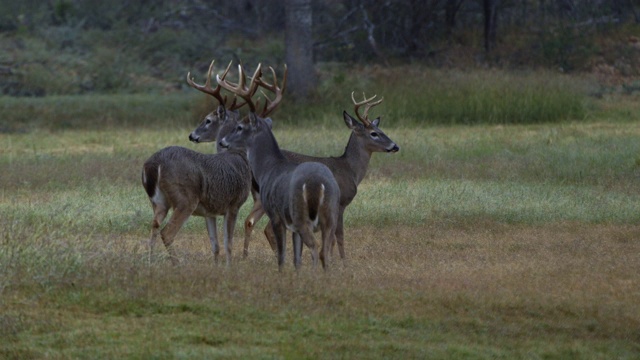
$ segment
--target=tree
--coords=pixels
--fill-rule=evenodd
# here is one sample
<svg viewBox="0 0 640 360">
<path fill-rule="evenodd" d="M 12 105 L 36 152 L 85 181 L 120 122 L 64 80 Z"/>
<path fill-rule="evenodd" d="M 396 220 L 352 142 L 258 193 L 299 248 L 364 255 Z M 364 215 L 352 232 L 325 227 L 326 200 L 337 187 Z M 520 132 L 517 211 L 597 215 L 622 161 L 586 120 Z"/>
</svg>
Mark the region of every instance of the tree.
<svg viewBox="0 0 640 360">
<path fill-rule="evenodd" d="M 484 42 L 485 50 L 487 54 L 491 52 L 496 43 L 497 23 L 497 12 L 498 4 L 499 0 L 483 0 L 484 24 Z"/>
<path fill-rule="evenodd" d="M 311 4 L 311 0 L 286 0 L 285 5 L 285 60 L 288 67 L 287 92 L 295 99 L 307 99 L 316 86 L 317 80 L 313 65 L 312 11 Z"/>
<path fill-rule="evenodd" d="M 453 31 L 456 25 L 456 16 L 458 12 L 461 7 L 464 0 L 446 0 L 445 7 L 445 32 L 447 37 L 450 38 Z"/>
</svg>

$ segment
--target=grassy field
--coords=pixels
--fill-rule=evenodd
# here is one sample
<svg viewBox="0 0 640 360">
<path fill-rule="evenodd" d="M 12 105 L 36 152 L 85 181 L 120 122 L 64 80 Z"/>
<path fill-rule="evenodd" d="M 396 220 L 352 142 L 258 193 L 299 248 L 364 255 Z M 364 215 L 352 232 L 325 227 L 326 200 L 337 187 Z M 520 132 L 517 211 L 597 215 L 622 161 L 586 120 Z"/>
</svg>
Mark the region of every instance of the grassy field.
<svg viewBox="0 0 640 360">
<path fill-rule="evenodd" d="M 417 104 L 403 106 L 401 97 L 391 96 L 380 110 L 385 115 L 381 128 L 402 147 L 397 154 L 375 154 L 354 203 L 346 210 L 346 263 L 335 261 L 329 272 L 311 269 L 307 251 L 301 271 L 294 271 L 290 253 L 283 273 L 277 271 L 276 259 L 260 231 L 255 232 L 248 259 L 241 258 L 242 237 L 240 222 L 235 231 L 234 264 L 214 264 L 202 218 L 191 218 L 176 238 L 175 246 L 182 264 L 171 266 L 161 245 L 153 258 L 145 247 L 150 233 L 151 207 L 140 182 L 141 163 L 156 150 L 173 143 L 206 152 L 214 150 L 212 145 L 187 143 L 191 127 L 183 121 L 200 104 L 187 96 L 165 101 L 155 110 L 168 116 L 158 125 L 136 126 L 134 116 L 154 121 L 146 109 L 156 103 L 149 96 L 93 97 L 75 105 L 73 96 L 25 100 L 0 99 L 4 116 L 0 135 L 0 358 L 471 358 L 471 359 L 634 359 L 640 357 L 640 123 L 637 122 L 638 100 L 632 97 L 599 100 L 568 117 L 578 116 L 577 121 L 545 122 L 531 107 L 533 124 L 501 124 L 511 111 L 491 110 L 485 105 L 453 122 L 421 123 Z M 325 114 L 320 122 L 303 126 L 289 117 L 273 129 L 283 148 L 317 155 L 340 155 L 349 136 L 339 114 Z M 465 116 L 495 116 L 487 125 L 463 125 Z M 402 114 L 408 106 L 416 106 L 414 119 Z M 252 205 L 250 201 L 242 208 L 242 220 Z M 481 98 L 480 105 L 492 102 L 494 98 Z"/>
</svg>

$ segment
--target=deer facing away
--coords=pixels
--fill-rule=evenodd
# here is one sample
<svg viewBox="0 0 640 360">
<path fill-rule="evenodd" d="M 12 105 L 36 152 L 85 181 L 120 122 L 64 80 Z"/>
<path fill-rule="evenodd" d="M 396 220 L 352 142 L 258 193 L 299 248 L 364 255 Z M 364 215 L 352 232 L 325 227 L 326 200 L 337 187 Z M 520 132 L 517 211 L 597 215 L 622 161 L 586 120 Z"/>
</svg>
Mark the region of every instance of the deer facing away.
<svg viewBox="0 0 640 360">
<path fill-rule="evenodd" d="M 313 262 L 315 267 L 318 257 L 313 232 L 320 228 L 322 235 L 322 247 L 320 251 L 320 259 L 325 269 L 328 264 L 327 258 L 334 239 L 337 220 L 340 191 L 337 183 L 329 168 L 319 162 L 307 162 L 299 164 L 288 161 L 280 151 L 277 142 L 270 129 L 270 119 L 261 119 L 251 112 L 233 131 L 221 140 L 221 145 L 232 149 L 236 148 L 247 149 L 252 172 L 259 187 L 262 207 L 268 216 L 275 239 L 279 268 L 283 265 L 286 245 L 285 238 L 287 229 L 293 232 L 294 263 L 297 269 L 300 265 L 301 244 L 303 243 L 311 249 Z"/>
<path fill-rule="evenodd" d="M 186 148 L 175 146 L 171 146 L 160 150 L 144 162 L 142 173 L 142 183 L 149 197 L 154 214 L 152 225 L 152 232 L 149 245 L 152 252 L 159 232 L 173 264 L 177 264 L 177 257 L 174 250 L 171 246 L 178 231 L 191 215 L 201 216 L 205 218 L 214 257 L 217 261 L 219 249 L 216 232 L 216 216 L 224 215 L 223 231 L 227 265 L 231 262 L 231 255 L 233 232 L 239 209 L 247 199 L 251 183 L 251 172 L 245 151 L 234 149 L 217 154 L 202 154 Z M 222 102 L 217 111 L 218 120 L 217 127 L 223 126 L 226 121 L 232 121 L 235 125 L 235 119 L 228 119 Z M 160 227 L 171 208 L 174 212 L 160 232 Z M 208 73 L 210 77 L 213 61 Z M 210 92 L 217 92 L 209 86 Z"/>
<path fill-rule="evenodd" d="M 320 230 L 322 234 L 322 245 L 319 256 L 325 269 L 328 265 L 329 249 L 334 240 L 337 219 L 340 190 L 331 170 L 326 166 L 318 162 L 294 163 L 284 157 L 271 130 L 271 118 L 265 118 L 281 101 L 286 79 L 285 75 L 282 88 L 278 88 L 274 70 L 271 68 L 274 78 L 274 84 L 265 83 L 258 74 L 254 74 L 250 87 L 246 87 L 242 68 L 238 67 L 240 82 L 236 85 L 218 77 L 218 84 L 244 99 L 250 108 L 249 116 L 240 121 L 233 131 L 222 138 L 219 145 L 231 149 L 246 149 L 253 176 L 259 190 L 262 207 L 269 218 L 275 239 L 279 269 L 284 264 L 286 231 L 289 230 L 293 233 L 294 263 L 297 269 L 300 265 L 301 247 L 303 243 L 311 249 L 314 268 L 318 258 L 313 232 Z M 265 96 L 265 105 L 260 117 L 256 115 L 251 98 L 253 85 L 258 84 L 262 87 L 272 91 L 276 94 L 275 100 L 271 101 Z"/>
</svg>

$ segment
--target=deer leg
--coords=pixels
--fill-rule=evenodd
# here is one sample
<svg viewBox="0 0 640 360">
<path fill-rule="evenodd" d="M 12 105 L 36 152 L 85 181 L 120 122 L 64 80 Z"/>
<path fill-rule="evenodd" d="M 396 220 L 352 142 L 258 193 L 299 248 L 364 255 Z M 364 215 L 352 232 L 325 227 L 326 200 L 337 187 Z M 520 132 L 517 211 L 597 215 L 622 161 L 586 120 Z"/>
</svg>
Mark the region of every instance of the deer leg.
<svg viewBox="0 0 640 360">
<path fill-rule="evenodd" d="M 330 250 L 333 244 L 336 240 L 336 226 L 329 226 L 331 227 L 326 227 L 322 229 L 322 247 L 320 253 L 320 259 L 325 270 L 327 269 L 331 254 Z"/>
<path fill-rule="evenodd" d="M 220 250 L 217 238 L 217 226 L 215 217 L 206 217 L 205 219 L 208 233 L 213 255 L 214 257 L 214 261 L 217 263 Z"/>
<path fill-rule="evenodd" d="M 296 269 L 300 269 L 299 268 L 301 264 L 301 255 L 302 241 L 299 233 L 295 232 L 292 232 L 293 254 L 294 265 Z"/>
<path fill-rule="evenodd" d="M 337 223 L 335 229 L 335 235 L 332 240 L 331 245 L 331 254 L 333 254 L 333 248 L 335 243 L 337 242 L 340 255 L 340 257 L 343 261 L 345 260 L 344 243 L 344 233 L 343 220 L 344 208 L 342 208 L 338 215 Z"/>
<path fill-rule="evenodd" d="M 275 235 L 277 252 L 277 258 L 279 269 L 281 271 L 284 264 L 286 247 L 285 235 L 286 237 L 286 226 L 280 221 L 273 221 L 272 219 L 271 223 L 274 234 Z"/>
<path fill-rule="evenodd" d="M 168 222 L 162 230 L 161 235 L 163 242 L 170 256 L 171 261 L 173 265 L 177 265 L 178 261 L 175 251 L 171 246 L 177 233 L 186 221 L 191 215 L 194 209 L 189 209 L 182 207 L 180 208 L 175 208 L 171 217 Z"/>
<path fill-rule="evenodd" d="M 318 254 L 316 245 L 314 237 L 311 228 L 304 228 L 299 234 L 301 238 L 303 243 L 310 248 L 312 257 L 313 267 L 316 268 L 318 260 Z"/>
<path fill-rule="evenodd" d="M 224 224 L 223 228 L 224 236 L 224 242 L 226 258 L 226 263 L 228 267 L 231 263 L 232 257 L 232 252 L 233 234 L 238 213 L 238 209 L 232 209 L 228 210 L 224 218 Z"/>
<path fill-rule="evenodd" d="M 162 204 L 157 204 L 152 202 L 152 206 L 154 213 L 154 217 L 152 221 L 152 227 L 151 236 L 148 244 L 149 246 L 149 252 L 150 260 L 152 255 L 155 244 L 157 241 L 157 237 L 160 231 L 160 227 L 164 220 L 169 210 L 170 209 Z"/>
<path fill-rule="evenodd" d="M 265 228 L 264 230 L 264 234 L 268 241 L 273 251 L 276 252 L 277 250 L 275 234 L 274 235 L 273 229 L 270 221 Z"/>
<path fill-rule="evenodd" d="M 244 224 L 245 230 L 245 237 L 244 242 L 243 257 L 247 257 L 249 244 L 251 237 L 251 235 L 256 223 L 263 217 L 265 213 L 258 195 L 252 191 L 252 195 L 254 202 L 253 208 L 250 213 L 247 217 Z M 275 244 L 272 244 L 272 247 L 275 251 Z"/>
</svg>

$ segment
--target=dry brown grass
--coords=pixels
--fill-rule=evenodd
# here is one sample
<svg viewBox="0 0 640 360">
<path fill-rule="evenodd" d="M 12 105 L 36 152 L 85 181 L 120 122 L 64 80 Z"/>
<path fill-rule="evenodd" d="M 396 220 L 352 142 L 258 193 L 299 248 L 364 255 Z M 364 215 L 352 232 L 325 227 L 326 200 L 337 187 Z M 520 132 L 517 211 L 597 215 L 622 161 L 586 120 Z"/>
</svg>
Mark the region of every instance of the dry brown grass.
<svg viewBox="0 0 640 360">
<path fill-rule="evenodd" d="M 289 263 L 283 278 L 277 271 L 273 253 L 262 236 L 255 237 L 249 259 L 240 259 L 241 244 L 235 243 L 235 263 L 232 269 L 210 268 L 210 249 L 203 234 L 182 236 L 176 245 L 185 262 L 174 276 L 189 284 L 191 294 L 183 294 L 185 285 L 176 285 L 181 296 L 205 296 L 212 288 L 198 288 L 198 282 L 206 283 L 211 275 L 223 284 L 210 283 L 221 298 L 278 308 L 284 304 L 308 311 L 334 311 L 344 315 L 357 313 L 396 318 L 413 318 L 417 321 L 445 321 L 454 317 L 459 321 L 480 321 L 493 336 L 510 336 L 526 338 L 533 332 L 542 337 L 560 335 L 575 339 L 610 338 L 640 342 L 640 280 L 639 243 L 634 240 L 640 238 L 640 226 L 622 225 L 589 225 L 568 223 L 545 226 L 509 226 L 488 222 L 464 228 L 433 223 L 418 227 L 358 227 L 348 229 L 348 259 L 345 266 L 338 260 L 326 275 L 309 270 L 309 259 L 305 257 L 305 268 L 297 275 Z M 121 239 L 125 245 L 141 239 Z M 272 291 L 280 292 L 274 301 Z"/>
</svg>

